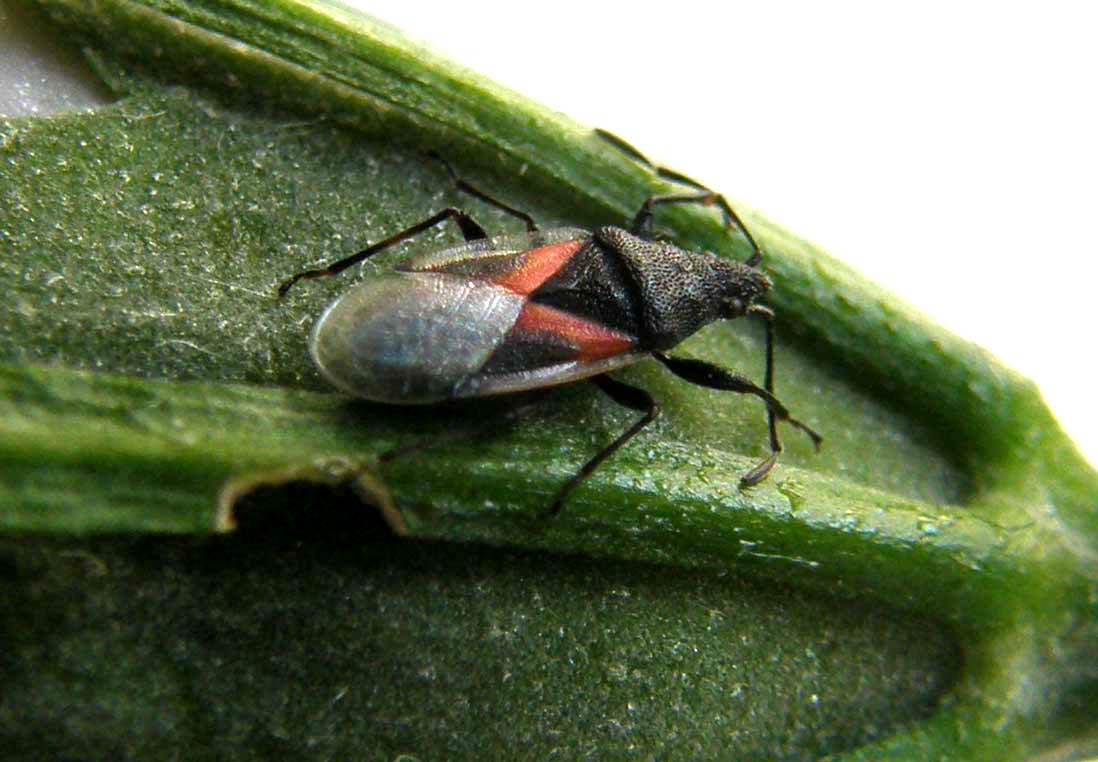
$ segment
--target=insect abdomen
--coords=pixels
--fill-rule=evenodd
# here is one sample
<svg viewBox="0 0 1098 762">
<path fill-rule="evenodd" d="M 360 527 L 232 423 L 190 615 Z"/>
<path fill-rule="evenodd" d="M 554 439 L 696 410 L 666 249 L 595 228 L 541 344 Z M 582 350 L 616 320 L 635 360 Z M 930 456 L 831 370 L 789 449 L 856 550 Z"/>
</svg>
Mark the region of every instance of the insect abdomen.
<svg viewBox="0 0 1098 762">
<path fill-rule="evenodd" d="M 318 321 L 311 335 L 310 350 L 319 369 L 333 384 L 354 395 L 377 401 L 405 404 L 422 404 L 455 398 L 455 391 L 465 380 L 479 373 L 517 319 L 526 299 L 496 286 L 443 273 L 421 272 L 389 272 L 362 282 L 331 305 Z"/>
</svg>

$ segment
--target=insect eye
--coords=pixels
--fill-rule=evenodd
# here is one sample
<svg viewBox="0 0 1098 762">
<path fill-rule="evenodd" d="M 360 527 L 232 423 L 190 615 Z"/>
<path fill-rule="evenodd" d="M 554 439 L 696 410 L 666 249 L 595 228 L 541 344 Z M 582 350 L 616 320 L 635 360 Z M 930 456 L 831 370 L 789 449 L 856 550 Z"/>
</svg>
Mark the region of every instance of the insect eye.
<svg viewBox="0 0 1098 762">
<path fill-rule="evenodd" d="M 744 302 L 739 297 L 730 299 L 725 302 L 726 314 L 729 317 L 737 317 L 745 314 L 746 308 Z"/>
</svg>

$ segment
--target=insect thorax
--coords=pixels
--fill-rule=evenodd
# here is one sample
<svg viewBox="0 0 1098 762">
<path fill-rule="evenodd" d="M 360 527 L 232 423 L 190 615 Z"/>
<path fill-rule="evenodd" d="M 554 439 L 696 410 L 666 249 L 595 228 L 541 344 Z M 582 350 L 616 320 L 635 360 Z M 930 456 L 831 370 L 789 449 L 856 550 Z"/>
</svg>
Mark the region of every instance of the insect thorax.
<svg viewBox="0 0 1098 762">
<path fill-rule="evenodd" d="M 624 264 L 635 294 L 641 326 L 641 337 L 645 347 L 658 350 L 671 348 L 704 326 L 723 316 L 725 296 L 738 264 L 727 262 L 711 254 L 686 251 L 666 242 L 646 241 L 618 227 L 602 227 L 593 232 L 595 241 Z"/>
</svg>

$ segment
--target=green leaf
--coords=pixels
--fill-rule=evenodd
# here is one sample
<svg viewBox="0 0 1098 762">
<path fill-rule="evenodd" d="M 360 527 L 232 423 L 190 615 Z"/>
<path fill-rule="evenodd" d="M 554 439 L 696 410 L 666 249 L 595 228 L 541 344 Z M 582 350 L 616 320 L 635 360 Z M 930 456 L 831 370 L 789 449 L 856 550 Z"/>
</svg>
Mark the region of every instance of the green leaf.
<svg viewBox="0 0 1098 762">
<path fill-rule="evenodd" d="M 158 729 L 147 702 L 116 704 L 111 733 L 71 725 L 66 736 L 113 752 L 112 736 L 134 734 L 129 753 L 206 737 L 209 754 L 324 736 L 327 754 L 369 749 L 453 757 L 526 743 L 572 755 L 617 743 L 667 758 L 697 758 L 732 748 L 762 758 L 850 751 L 852 758 L 1013 758 L 1096 729 L 1083 708 L 1096 689 L 1096 503 L 1098 479 L 1053 421 L 1033 386 L 818 250 L 754 213 L 743 215 L 765 250 L 779 318 L 778 392 L 789 407 L 826 436 L 819 455 L 793 430 L 777 471 L 758 488 L 741 492 L 738 477 L 767 451 L 763 413 L 753 401 L 687 386 L 648 361 L 621 373 L 659 398 L 665 414 L 575 493 L 558 519 L 544 513 L 560 484 L 635 418 L 581 385 L 556 390 L 520 424 L 374 468 L 371 457 L 392 447 L 468 428 L 510 409 L 510 400 L 488 400 L 440 411 L 351 402 L 327 389 L 309 363 L 304 341 L 311 321 L 337 292 L 402 255 L 399 251 L 342 278 L 304 284 L 280 303 L 273 289 L 290 274 L 362 247 L 450 205 L 464 205 L 490 230 L 515 230 L 515 221 L 458 193 L 421 149 L 443 152 L 474 182 L 533 214 L 544 225 L 625 223 L 645 197 L 670 186 L 581 126 L 481 80 L 370 21 L 322 4 L 223 2 L 49 2 L 43 7 L 87 40 L 94 63 L 121 100 L 92 114 L 0 122 L 0 244 L 9 287 L 0 324 L 0 522 L 34 542 L 5 541 L 9 592 L 40 620 L 3 615 L 19 654 L 5 681 L 22 688 L 0 714 L 4 734 L 26 740 L 29 725 L 60 722 L 59 700 L 33 676 L 101 702 L 135 679 L 195 726 Z M 65 538 L 72 534 L 220 532 L 257 515 L 273 523 L 303 503 L 300 493 L 271 487 L 308 480 L 336 486 L 303 502 L 332 533 L 316 545 L 339 556 L 331 563 L 294 545 L 285 564 L 261 552 L 280 545 L 255 528 L 238 539 Z M 678 350 L 760 375 L 762 343 L 752 325 L 712 325 Z M 319 507 L 349 481 L 401 534 L 471 544 L 459 547 L 396 543 L 373 524 L 356 533 Z M 681 244 L 746 257 L 710 212 L 676 208 L 659 219 Z M 273 673 L 260 600 L 281 601 L 281 614 L 305 622 L 313 596 L 322 624 L 290 626 L 281 640 L 291 674 Z M 113 613 L 144 590 L 148 620 L 184 631 L 151 651 L 140 630 L 119 636 Z M 206 627 L 247 653 L 225 681 L 202 678 L 228 656 L 192 630 Z M 350 579 L 377 588 L 346 610 L 322 581 L 343 589 Z M 233 721 L 205 706 L 229 706 L 246 684 L 260 693 Z M 78 638 L 81 611 L 66 604 L 78 589 L 99 637 Z M 349 654 L 309 662 L 318 642 L 327 650 L 346 636 Z M 97 643 L 118 646 L 132 656 L 116 665 L 97 656 Z M 360 747 L 349 743 L 349 717 L 371 718 Z M 485 545 L 551 551 L 551 557 L 489 550 Z M 295 681 L 312 687 L 290 700 L 278 685 Z M 348 704 L 326 716 L 348 676 Z M 234 551 L 257 562 L 258 572 L 233 565 Z M 150 569 L 149 547 L 168 569 Z M 453 240 L 441 230 L 420 245 Z M 217 573 L 193 572 L 212 557 Z M 73 564 L 94 572 L 74 582 Z M 365 570 L 352 559 L 384 559 Z M 76 678 L 83 663 L 97 679 Z"/>
</svg>

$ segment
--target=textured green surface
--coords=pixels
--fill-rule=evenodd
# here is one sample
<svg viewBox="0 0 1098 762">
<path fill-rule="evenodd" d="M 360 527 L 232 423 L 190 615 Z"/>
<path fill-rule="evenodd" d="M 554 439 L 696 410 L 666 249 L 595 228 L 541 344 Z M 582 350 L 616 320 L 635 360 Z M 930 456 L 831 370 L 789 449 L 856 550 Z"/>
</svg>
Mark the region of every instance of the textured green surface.
<svg viewBox="0 0 1098 762">
<path fill-rule="evenodd" d="M 559 756 L 693 758 L 696 749 L 737 748 L 739 759 L 799 758 L 864 740 L 900 718 L 918 718 L 935 699 L 957 653 L 935 624 L 775 586 L 761 587 L 739 578 L 652 566 L 395 539 L 351 504 L 303 491 L 292 497 L 327 509 L 283 507 L 281 526 L 271 526 L 268 503 L 262 523 L 231 536 L 208 539 L 142 537 L 0 542 L 0 553 L 19 582 L 16 602 L 27 615 L 8 643 L 24 657 L 5 673 L 7 748 L 79 750 L 101 759 L 160 757 L 166 744 L 188 743 L 187 758 L 266 758 L 273 753 L 310 758 L 392 760 L 400 754 L 458 760 L 536 758 L 555 748 Z"/>
<path fill-rule="evenodd" d="M 533 754 L 619 748 L 622 756 L 693 758 L 735 749 L 745 756 L 799 758 L 854 748 L 861 759 L 1004 759 L 1095 730 L 1084 708 L 1096 682 L 1095 545 L 1097 482 L 1026 382 L 932 325 L 808 244 L 748 213 L 778 287 L 780 397 L 827 438 L 820 455 L 792 431 L 781 466 L 760 488 L 741 493 L 738 476 L 766 450 L 762 413 L 752 401 L 691 388 L 648 362 L 621 373 L 662 401 L 666 415 L 575 494 L 559 520 L 545 520 L 544 508 L 561 482 L 633 418 L 581 384 L 551 394 L 523 425 L 390 465 L 381 474 L 413 536 L 548 550 L 555 556 L 508 556 L 476 544 L 425 547 L 364 534 L 361 566 L 340 532 L 335 572 L 299 539 L 292 562 L 246 569 L 264 540 L 64 539 L 62 533 L 210 532 L 226 525 L 217 500 L 243 485 L 306 476 L 332 482 L 344 467 L 397 444 L 467 426 L 509 406 L 505 400 L 413 412 L 346 400 L 326 391 L 305 355 L 304 337 L 315 314 L 347 283 L 307 283 L 282 304 L 271 293 L 287 274 L 362 246 L 450 204 L 461 203 L 493 231 L 515 224 L 457 194 L 417 150 L 439 148 L 476 181 L 548 224 L 624 222 L 644 197 L 667 186 L 578 126 L 482 82 L 374 25 L 306 6 L 236 3 L 142 4 L 46 2 L 45 7 L 97 40 L 99 69 L 126 97 L 91 115 L 0 123 L 0 270 L 10 286 L 0 309 L 0 522 L 18 538 L 4 542 L 5 631 L 13 642 L 0 721 L 3 734 L 26 741 L 34 724 L 58 722 L 58 689 L 86 690 L 60 736 L 109 754 L 90 727 L 100 706 L 131 752 L 210 735 L 210 750 L 257 754 L 276 738 L 309 747 L 309 719 L 322 717 L 318 757 L 374 747 L 436 758 L 457 737 L 469 750 L 531 738 Z M 250 640 L 223 682 L 207 679 L 219 655 L 201 631 L 255 632 L 286 615 L 286 678 Z M 455 710 L 402 714 L 399 696 L 418 654 L 440 654 L 453 646 L 492 664 L 483 673 L 449 660 L 426 694 Z M 760 375 L 760 339 L 751 325 L 710 327 L 679 349 Z M 660 220 L 683 243 L 743 256 L 709 213 L 675 210 Z M 396 691 L 352 695 L 359 725 L 332 713 L 340 670 L 364 680 L 390 667 Z M 352 610 L 318 602 L 316 627 L 301 623 L 324 580 L 337 571 L 344 586 L 387 589 Z M 145 617 L 174 657 L 157 664 L 121 622 Z M 485 620 L 530 622 L 515 645 L 484 652 Z M 399 621 L 400 654 L 366 669 L 345 654 L 394 647 L 376 632 Z M 19 625 L 40 604 L 61 622 L 97 621 L 87 644 L 69 626 Z M 813 628 L 833 633 L 842 655 L 821 666 L 794 655 L 820 645 Z M 138 578 L 168 574 L 181 597 L 175 606 L 134 604 L 163 590 Z M 71 557 L 101 560 L 104 580 L 72 579 Z M 722 630 L 689 614 L 733 606 L 736 625 Z M 91 672 L 61 665 L 40 681 L 26 678 L 58 653 Z M 613 682 L 629 653 L 642 665 L 638 684 Z M 123 696 L 130 674 L 164 706 Z M 217 698 L 246 695 L 251 684 L 258 698 L 226 715 Z M 226 587 L 208 613 L 195 610 L 209 585 Z M 645 604 L 603 605 L 615 585 Z M 146 75 L 135 76 L 114 57 L 137 56 Z M 197 572 L 205 553 L 222 554 L 213 572 Z M 314 648 L 343 653 L 319 664 L 307 657 Z M 302 685 L 300 694 L 272 691 L 266 681 Z M 447 580 L 441 603 L 428 600 L 437 579 Z M 495 715 L 518 703 L 525 709 L 507 723 Z M 393 579 L 428 598 L 391 593 Z M 209 91 L 156 84 L 203 81 Z M 286 498 L 257 512 L 281 516 Z M 647 695 L 631 715 L 627 693 Z M 153 575 L 144 553 L 165 561 Z M 740 643 L 714 654 L 721 637 Z M 695 662 L 685 671 L 678 641 Z M 442 230 L 424 245 L 453 239 Z M 521 675 L 521 689 L 499 675 Z"/>
</svg>

